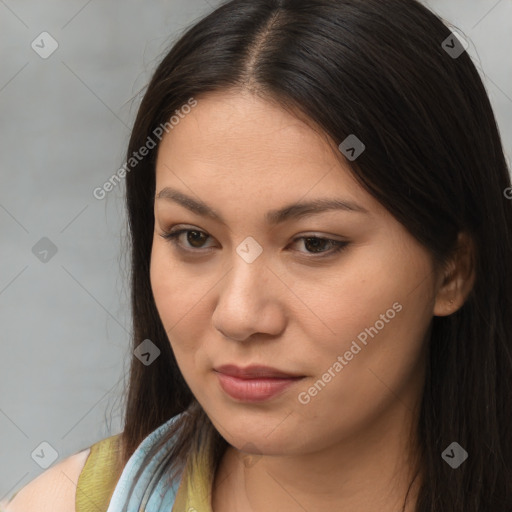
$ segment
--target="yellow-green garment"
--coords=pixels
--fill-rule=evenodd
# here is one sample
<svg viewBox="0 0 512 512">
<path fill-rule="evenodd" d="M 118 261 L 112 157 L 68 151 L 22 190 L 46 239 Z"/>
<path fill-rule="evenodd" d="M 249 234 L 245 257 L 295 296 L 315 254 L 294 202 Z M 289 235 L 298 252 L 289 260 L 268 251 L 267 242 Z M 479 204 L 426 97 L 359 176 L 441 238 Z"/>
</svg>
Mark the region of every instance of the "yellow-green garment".
<svg viewBox="0 0 512 512">
<path fill-rule="evenodd" d="M 106 438 L 100 441 L 91 446 L 89 455 L 78 479 L 75 504 L 76 512 L 98 511 L 106 511 L 112 494 L 122 470 L 119 466 L 120 448 L 120 434 Z"/>
<path fill-rule="evenodd" d="M 78 480 L 75 505 L 76 512 L 106 512 L 115 489 L 123 470 L 120 464 L 120 441 L 121 433 L 99 441 L 90 447 L 90 452 Z M 212 512 L 210 498 L 214 475 L 210 474 L 207 468 L 211 467 L 211 463 L 213 455 L 213 446 L 211 440 L 203 453 L 190 453 L 179 486 L 171 512 Z M 11 497 L 11 502 L 14 497 L 17 493 Z M 1 506 L 0 512 L 4 512 Z M 7 506 L 6 502 L 1 504 Z"/>
<path fill-rule="evenodd" d="M 120 454 L 120 434 L 100 441 L 92 446 L 90 454 L 79 478 L 76 497 L 76 512 L 106 512 L 115 487 L 120 474 L 120 470 L 117 462 Z M 188 459 L 186 467 L 182 477 L 172 512 L 185 512 L 191 510 L 199 512 L 212 512 L 210 503 L 213 475 L 208 474 L 212 453 L 211 442 L 206 452 L 201 454 L 191 454 Z"/>
</svg>

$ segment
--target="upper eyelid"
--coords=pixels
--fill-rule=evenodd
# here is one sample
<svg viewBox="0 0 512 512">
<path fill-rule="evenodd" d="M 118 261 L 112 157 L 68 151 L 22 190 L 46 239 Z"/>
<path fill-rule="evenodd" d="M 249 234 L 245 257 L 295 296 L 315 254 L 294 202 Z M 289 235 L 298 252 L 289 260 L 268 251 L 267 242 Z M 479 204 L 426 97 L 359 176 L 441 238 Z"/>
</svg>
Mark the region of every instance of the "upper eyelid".
<svg viewBox="0 0 512 512">
<path fill-rule="evenodd" d="M 194 226 L 177 224 L 167 229 L 163 229 L 164 234 L 169 234 L 178 232 L 183 231 L 197 231 L 206 235 L 211 238 L 216 238 L 205 230 L 201 228 Z M 294 237 L 295 239 L 306 238 L 319 238 L 331 240 L 329 237 L 337 237 L 345 238 L 340 235 L 333 235 L 318 233 L 312 233 L 308 234 L 304 234 L 299 236 Z M 334 238 L 332 240 L 341 242 L 346 240 L 337 240 Z"/>
<path fill-rule="evenodd" d="M 195 227 L 183 226 L 178 224 L 166 229 L 160 236 L 182 251 L 194 253 L 208 252 L 216 248 L 211 246 L 200 248 L 190 248 L 179 242 L 179 237 L 191 231 L 199 232 L 207 236 L 208 239 L 216 239 L 205 230 Z M 341 250 L 351 244 L 350 240 L 333 238 L 340 235 L 314 234 L 303 234 L 293 237 L 291 244 L 297 243 L 300 241 L 312 238 L 320 240 L 324 242 L 329 242 L 332 247 L 330 250 L 320 252 L 315 255 L 313 252 L 308 258 L 319 258 L 333 256 Z"/>
</svg>

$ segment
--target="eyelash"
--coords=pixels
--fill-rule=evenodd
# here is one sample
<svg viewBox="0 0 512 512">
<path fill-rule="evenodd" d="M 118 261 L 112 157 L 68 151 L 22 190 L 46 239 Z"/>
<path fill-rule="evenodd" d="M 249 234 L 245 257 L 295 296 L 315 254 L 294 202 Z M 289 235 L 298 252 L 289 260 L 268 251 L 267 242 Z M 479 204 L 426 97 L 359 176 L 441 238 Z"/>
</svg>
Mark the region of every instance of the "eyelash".
<svg viewBox="0 0 512 512">
<path fill-rule="evenodd" d="M 312 256 L 305 256 L 308 258 L 315 258 L 315 259 L 332 256 L 340 252 L 348 246 L 349 242 L 330 239 L 322 237 L 312 236 L 306 236 L 304 237 L 299 237 L 293 240 L 294 243 L 300 240 L 318 240 L 328 242 L 335 246 L 333 249 L 319 253 L 310 253 Z M 177 239 L 181 234 L 189 232 L 194 232 L 210 236 L 202 230 L 186 228 L 174 231 L 166 232 L 160 235 L 163 238 L 170 243 L 177 249 L 183 252 L 193 253 L 202 252 L 207 252 L 202 249 L 191 249 L 183 247 L 182 245 L 178 243 Z"/>
</svg>

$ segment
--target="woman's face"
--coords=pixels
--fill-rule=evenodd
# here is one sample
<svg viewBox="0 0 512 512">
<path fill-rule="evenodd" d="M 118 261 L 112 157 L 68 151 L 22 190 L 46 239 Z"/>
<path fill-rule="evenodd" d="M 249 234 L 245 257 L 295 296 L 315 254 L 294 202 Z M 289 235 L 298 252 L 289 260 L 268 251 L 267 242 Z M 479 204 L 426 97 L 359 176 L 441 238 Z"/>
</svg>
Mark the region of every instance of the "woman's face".
<svg viewBox="0 0 512 512">
<path fill-rule="evenodd" d="M 151 259 L 151 285 L 159 313 L 181 371 L 189 387 L 217 429 L 229 443 L 241 450 L 272 455 L 311 453 L 383 425 L 391 425 L 416 405 L 424 379 L 423 369 L 426 334 L 433 315 L 438 280 L 429 254 L 381 205 L 356 182 L 345 165 L 336 158 L 326 139 L 284 110 L 248 94 L 218 93 L 204 97 L 162 138 L 156 168 L 155 226 Z M 237 379 L 215 371 L 223 365 L 235 365 L 243 370 L 252 365 L 262 365 L 301 378 L 293 379 Z M 294 204 L 338 200 L 340 208 L 319 210 Z M 162 238 L 165 231 L 190 229 L 173 240 Z M 189 208 L 196 203 L 204 204 L 202 210 Z M 170 198 L 179 194 L 188 201 Z"/>
</svg>

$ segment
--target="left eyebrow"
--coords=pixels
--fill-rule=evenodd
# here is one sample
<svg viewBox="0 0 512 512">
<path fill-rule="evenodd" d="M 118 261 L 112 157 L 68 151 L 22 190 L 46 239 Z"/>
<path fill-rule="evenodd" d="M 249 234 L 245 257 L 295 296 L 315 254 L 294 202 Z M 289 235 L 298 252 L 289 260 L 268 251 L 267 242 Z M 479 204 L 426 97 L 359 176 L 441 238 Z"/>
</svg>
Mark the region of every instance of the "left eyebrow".
<svg viewBox="0 0 512 512">
<path fill-rule="evenodd" d="M 265 218 L 267 223 L 274 226 L 282 223 L 290 219 L 297 219 L 335 210 L 358 213 L 369 214 L 368 210 L 354 202 L 340 199 L 324 198 L 320 198 L 311 201 L 294 203 L 275 210 L 271 210 L 266 213 Z M 201 216 L 206 216 L 224 225 L 227 225 L 224 219 L 213 207 L 202 201 L 191 197 L 176 189 L 169 187 L 164 187 L 155 197 L 155 199 L 166 199 L 174 202 Z"/>
</svg>

